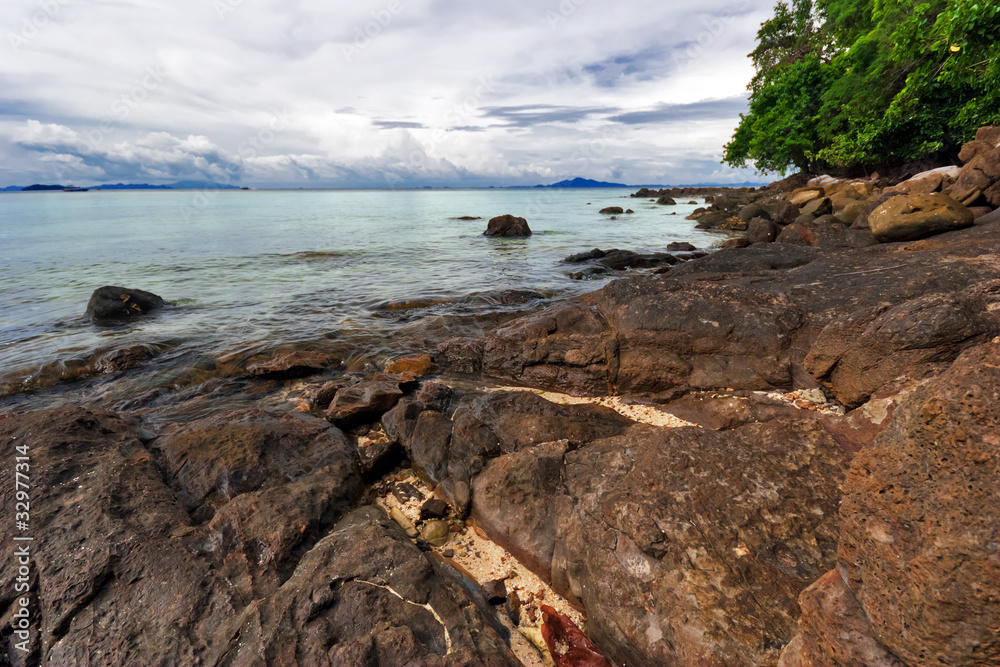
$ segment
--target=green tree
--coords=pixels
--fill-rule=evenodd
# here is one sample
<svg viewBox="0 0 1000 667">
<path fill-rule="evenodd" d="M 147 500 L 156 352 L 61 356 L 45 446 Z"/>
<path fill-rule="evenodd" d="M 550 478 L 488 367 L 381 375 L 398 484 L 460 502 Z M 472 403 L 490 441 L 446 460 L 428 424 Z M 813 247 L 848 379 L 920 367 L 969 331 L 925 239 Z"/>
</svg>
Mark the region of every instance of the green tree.
<svg viewBox="0 0 1000 667">
<path fill-rule="evenodd" d="M 758 73 L 750 83 L 749 108 L 726 148 L 724 162 L 741 167 L 753 162 L 759 170 L 784 171 L 791 167 L 806 171 L 819 168 L 888 165 L 929 156 L 954 157 L 962 143 L 970 139 L 980 125 L 1000 123 L 1000 44 L 995 40 L 1000 26 L 1000 6 L 984 0 L 819 0 L 815 7 L 811 2 L 778 3 L 774 18 L 761 26 L 757 48 L 751 55 Z"/>
</svg>

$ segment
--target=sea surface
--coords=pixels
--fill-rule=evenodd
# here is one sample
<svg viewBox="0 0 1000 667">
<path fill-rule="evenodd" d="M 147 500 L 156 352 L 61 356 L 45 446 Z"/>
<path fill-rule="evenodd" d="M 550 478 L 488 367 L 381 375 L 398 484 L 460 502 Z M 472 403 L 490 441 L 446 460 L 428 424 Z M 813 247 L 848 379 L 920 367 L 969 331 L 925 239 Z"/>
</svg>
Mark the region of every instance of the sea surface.
<svg viewBox="0 0 1000 667">
<path fill-rule="evenodd" d="M 431 348 L 449 335 L 475 335 L 510 314 L 598 288 L 611 277 L 582 281 L 568 278 L 578 268 L 560 262 L 565 256 L 598 247 L 661 252 L 671 241 L 685 241 L 707 249 L 726 237 L 698 230 L 685 218 L 696 205 L 658 206 L 648 200 L 630 199 L 626 189 L 478 189 L 474 190 L 328 190 L 31 192 L 0 194 L 0 378 L 37 390 L 51 384 L 43 376 L 101 351 L 143 344 L 156 348 L 158 369 L 204 366 L 221 355 L 258 352 L 285 347 L 328 347 L 357 369 L 409 351 Z M 83 317 L 92 290 L 108 284 L 154 291 L 173 305 L 127 326 L 97 327 Z M 535 235 L 525 239 L 489 239 L 482 235 L 489 217 L 509 213 L 526 218 Z M 598 209 L 616 205 L 636 211 L 612 221 Z M 482 220 L 462 221 L 459 216 L 480 216 Z"/>
</svg>

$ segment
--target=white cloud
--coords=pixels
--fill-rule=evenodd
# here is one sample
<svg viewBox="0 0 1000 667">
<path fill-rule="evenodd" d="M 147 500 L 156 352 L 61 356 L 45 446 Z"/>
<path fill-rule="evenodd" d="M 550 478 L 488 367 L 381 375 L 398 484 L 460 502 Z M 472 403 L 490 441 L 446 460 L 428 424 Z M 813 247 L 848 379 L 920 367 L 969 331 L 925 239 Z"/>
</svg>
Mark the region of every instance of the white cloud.
<svg viewBox="0 0 1000 667">
<path fill-rule="evenodd" d="M 68 178 L 165 181 L 233 174 L 252 185 L 383 185 L 397 177 L 407 184 L 520 184 L 578 176 L 639 183 L 745 179 L 747 175 L 719 167 L 721 148 L 735 127 L 739 96 L 753 72 L 747 59 L 757 27 L 769 12 L 771 0 L 713 0 L 682 6 L 650 0 L 604 3 L 593 0 L 512 0 L 502 3 L 471 3 L 454 0 L 371 0 L 336 4 L 310 0 L 175 0 L 169 3 L 138 0 L 82 5 L 73 0 L 51 0 L 60 9 L 28 39 L 18 31 L 40 10 L 37 0 L 8 0 L 4 8 L 19 44 L 0 59 L 0 131 L 9 141 L 0 141 L 1 176 L 20 182 L 61 174 Z"/>
</svg>

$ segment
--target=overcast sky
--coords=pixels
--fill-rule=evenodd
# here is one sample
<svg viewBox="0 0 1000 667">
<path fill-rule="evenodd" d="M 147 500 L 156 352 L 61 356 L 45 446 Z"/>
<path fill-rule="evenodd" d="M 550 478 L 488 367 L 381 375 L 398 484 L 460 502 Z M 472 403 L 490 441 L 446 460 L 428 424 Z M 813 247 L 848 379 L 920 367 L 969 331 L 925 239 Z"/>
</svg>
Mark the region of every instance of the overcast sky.
<svg viewBox="0 0 1000 667">
<path fill-rule="evenodd" d="M 759 24 L 769 16 L 773 0 L 703 0 L 681 3 L 659 0 L 514 0 L 483 2 L 451 0 L 357 0 L 350 2 L 290 0 L 5 0 L 0 63 L 0 186 L 36 183 L 170 182 L 187 179 L 227 181 L 248 186 L 340 187 L 469 186 L 550 183 L 575 176 L 633 184 L 757 181 L 751 171 L 735 171 L 720 164 L 721 153 L 746 105 L 746 85 L 754 73 L 748 57 Z"/>
</svg>

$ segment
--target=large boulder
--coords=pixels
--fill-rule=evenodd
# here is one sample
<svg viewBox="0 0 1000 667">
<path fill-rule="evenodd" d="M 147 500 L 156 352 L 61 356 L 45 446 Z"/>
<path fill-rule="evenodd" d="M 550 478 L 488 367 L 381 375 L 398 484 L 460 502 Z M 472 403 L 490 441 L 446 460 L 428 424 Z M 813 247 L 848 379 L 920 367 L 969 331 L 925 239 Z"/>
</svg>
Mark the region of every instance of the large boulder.
<svg viewBox="0 0 1000 667">
<path fill-rule="evenodd" d="M 495 217 L 489 221 L 487 230 L 484 232 L 484 236 L 493 237 L 524 237 L 531 236 L 532 233 L 525 219 L 508 214 Z"/>
<path fill-rule="evenodd" d="M 881 242 L 908 241 L 920 239 L 944 232 L 971 226 L 974 221 L 974 215 L 962 203 L 943 194 L 927 194 L 925 195 L 903 195 L 892 197 L 868 216 L 868 223 L 875 238 Z"/>
<path fill-rule="evenodd" d="M 941 377 L 914 390 L 897 410 L 891 425 L 876 440 L 874 446 L 858 454 L 845 484 L 839 553 L 840 569 L 881 644 L 909 665 L 986 667 L 1000 663 L 1000 597 L 996 594 L 1000 587 L 1000 514 L 996 511 L 1000 488 L 1000 341 L 967 350 Z"/>
<path fill-rule="evenodd" d="M 143 290 L 112 286 L 105 286 L 94 291 L 88 303 L 86 310 L 86 317 L 95 323 L 102 324 L 107 324 L 134 319 L 151 311 L 162 307 L 168 303 L 157 295 Z"/>
</svg>

